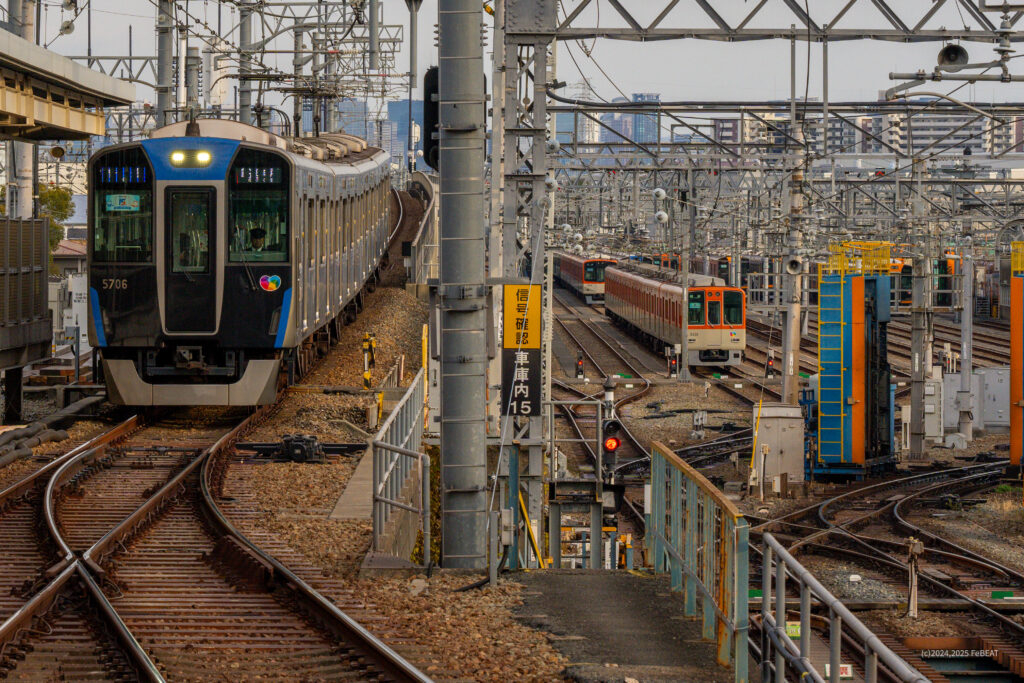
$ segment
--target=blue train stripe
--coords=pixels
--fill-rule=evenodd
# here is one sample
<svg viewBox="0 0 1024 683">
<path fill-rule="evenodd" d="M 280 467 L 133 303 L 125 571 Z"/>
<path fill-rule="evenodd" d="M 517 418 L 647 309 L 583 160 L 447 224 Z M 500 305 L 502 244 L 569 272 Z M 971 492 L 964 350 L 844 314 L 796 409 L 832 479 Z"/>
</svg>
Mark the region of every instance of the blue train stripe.
<svg viewBox="0 0 1024 683">
<path fill-rule="evenodd" d="M 282 348 L 287 329 L 292 293 L 292 288 L 287 288 L 283 295 L 283 299 L 277 332 L 274 344 L 275 348 Z"/>
<path fill-rule="evenodd" d="M 101 310 L 99 302 L 98 293 L 95 288 L 90 288 L 90 300 L 94 329 L 95 329 L 98 346 L 103 347 L 107 346 Z"/>
</svg>

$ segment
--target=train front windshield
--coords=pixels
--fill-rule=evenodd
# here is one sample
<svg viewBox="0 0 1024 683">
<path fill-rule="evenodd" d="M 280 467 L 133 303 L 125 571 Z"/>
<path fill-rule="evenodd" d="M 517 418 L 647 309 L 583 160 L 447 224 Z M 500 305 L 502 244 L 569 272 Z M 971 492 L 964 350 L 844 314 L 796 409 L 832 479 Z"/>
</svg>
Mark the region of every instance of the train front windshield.
<svg viewBox="0 0 1024 683">
<path fill-rule="evenodd" d="M 741 292 L 733 291 L 724 291 L 724 316 L 726 325 L 742 325 L 743 321 L 743 296 Z"/>
<path fill-rule="evenodd" d="M 133 147 L 109 153 L 97 164 L 93 172 L 92 212 L 93 216 L 93 261 L 103 263 L 151 263 L 153 256 L 153 186 L 149 164 L 140 147 Z"/>
<path fill-rule="evenodd" d="M 276 154 L 250 149 L 241 149 L 230 171 L 229 189 L 230 262 L 282 262 L 288 260 L 288 169 L 284 160 Z"/>
<path fill-rule="evenodd" d="M 584 274 L 584 281 L 591 282 L 601 283 L 605 282 L 605 269 L 612 263 L 605 261 L 589 261 L 585 263 Z"/>
</svg>

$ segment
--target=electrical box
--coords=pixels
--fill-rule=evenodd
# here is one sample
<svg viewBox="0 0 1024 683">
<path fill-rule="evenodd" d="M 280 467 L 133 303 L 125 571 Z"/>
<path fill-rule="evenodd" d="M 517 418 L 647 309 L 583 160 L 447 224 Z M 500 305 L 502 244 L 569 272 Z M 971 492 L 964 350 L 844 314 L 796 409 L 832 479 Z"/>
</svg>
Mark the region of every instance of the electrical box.
<svg viewBox="0 0 1024 683">
<path fill-rule="evenodd" d="M 925 438 L 935 443 L 940 443 L 944 441 L 943 394 L 943 383 L 941 377 L 941 368 L 937 367 L 938 375 L 926 380 L 924 390 L 924 400 Z"/>
<path fill-rule="evenodd" d="M 756 404 L 753 408 L 753 424 L 758 425 L 755 437 L 754 459 L 748 483 L 753 487 L 759 486 L 762 478 L 769 483 L 783 473 L 787 474 L 789 483 L 802 482 L 804 478 L 804 420 L 800 407 L 781 403 L 764 403 L 759 409 Z"/>
<path fill-rule="evenodd" d="M 1009 391 L 1010 369 L 1006 367 L 975 368 L 972 378 L 972 401 L 973 425 L 976 431 L 1003 433 L 1009 430 Z M 944 426 L 947 431 L 954 431 L 958 430 L 960 404 L 959 399 L 960 373 L 949 373 L 944 376 L 943 399 L 944 411 Z"/>
</svg>

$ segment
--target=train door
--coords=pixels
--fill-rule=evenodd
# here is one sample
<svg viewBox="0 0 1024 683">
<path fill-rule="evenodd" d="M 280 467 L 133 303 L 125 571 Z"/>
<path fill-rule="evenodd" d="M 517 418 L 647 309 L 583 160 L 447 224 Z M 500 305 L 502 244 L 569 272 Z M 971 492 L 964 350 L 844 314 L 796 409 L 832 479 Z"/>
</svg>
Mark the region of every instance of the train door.
<svg viewBox="0 0 1024 683">
<path fill-rule="evenodd" d="M 722 322 L 722 311 L 721 290 L 708 290 L 707 311 L 707 323 L 708 329 L 704 334 L 706 338 L 706 347 L 718 349 L 724 348 L 724 344 Z"/>
<path fill-rule="evenodd" d="M 314 251 L 316 219 L 315 214 L 315 202 L 314 198 L 307 198 L 304 228 L 304 257 L 306 290 L 307 294 L 304 316 L 304 330 L 315 323 L 316 300 L 315 295 L 317 290 L 315 281 L 316 273 Z"/>
<path fill-rule="evenodd" d="M 327 264 L 328 242 L 328 233 L 327 229 L 328 223 L 327 202 L 323 198 L 319 202 L 319 212 L 318 231 L 320 235 L 318 256 L 320 274 L 319 278 L 320 288 L 318 311 L 325 321 L 328 317 L 328 269 Z"/>
<path fill-rule="evenodd" d="M 216 331 L 216 309 L 217 291 L 214 267 L 216 251 L 216 241 L 213 237 L 216 220 L 216 196 L 213 187 L 171 187 L 166 189 L 165 202 L 166 265 L 165 272 L 165 325 L 169 332 L 212 333 Z"/>
</svg>

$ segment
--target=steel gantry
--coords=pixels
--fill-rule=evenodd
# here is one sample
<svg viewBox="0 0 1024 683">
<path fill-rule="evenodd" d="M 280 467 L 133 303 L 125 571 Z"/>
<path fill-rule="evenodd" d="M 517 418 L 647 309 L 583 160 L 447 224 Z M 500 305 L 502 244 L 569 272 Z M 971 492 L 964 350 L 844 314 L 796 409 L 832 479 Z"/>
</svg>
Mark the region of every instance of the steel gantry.
<svg viewBox="0 0 1024 683">
<path fill-rule="evenodd" d="M 1024 40 L 1017 30 L 1024 13 L 980 0 L 850 1 L 825 7 L 793 0 L 739 4 L 700 0 L 696 2 L 620 0 L 498 0 L 489 4 L 494 8 L 493 141 L 491 156 L 490 264 L 492 277 L 520 278 L 529 261 L 534 282 L 545 281 L 545 246 L 572 246 L 582 240 L 586 248 L 634 253 L 639 249 L 692 252 L 693 257 L 734 256 L 730 279 L 738 285 L 740 255 L 765 256 L 790 266 L 784 279 L 776 272 L 774 297 L 763 302 L 767 313 L 788 309 L 789 339 L 798 339 L 797 326 L 807 329 L 800 305 L 808 300 L 809 264 L 837 240 L 894 240 L 920 265 L 969 233 L 977 258 L 993 253 L 1000 231 L 1024 210 L 1024 182 L 1011 171 L 1022 162 L 1024 103 L 966 103 L 947 94 L 894 88 L 893 99 L 874 102 L 829 101 L 828 44 L 839 41 L 870 40 L 911 43 L 966 41 L 991 44 L 1004 65 L 1007 47 Z M 788 40 L 791 47 L 791 96 L 787 101 L 609 102 L 563 94 L 565 75 L 553 71 L 558 44 L 586 39 L 649 41 L 680 40 L 741 41 Z M 821 100 L 796 95 L 796 45 L 803 41 L 822 45 Z M 649 116 L 658 134 L 646 140 L 610 124 L 607 115 Z M 737 135 L 729 140 L 716 133 L 713 119 L 736 118 Z M 951 118 L 945 133 L 924 138 L 935 116 Z M 786 382 L 790 398 L 796 395 L 798 365 L 792 362 Z M 940 80 L 952 70 L 939 66 L 924 80 Z M 554 128 L 553 117 L 569 115 L 572 125 Z M 923 282 L 929 275 L 915 271 L 915 280 Z M 955 77 L 971 81 L 970 69 Z"/>
</svg>

